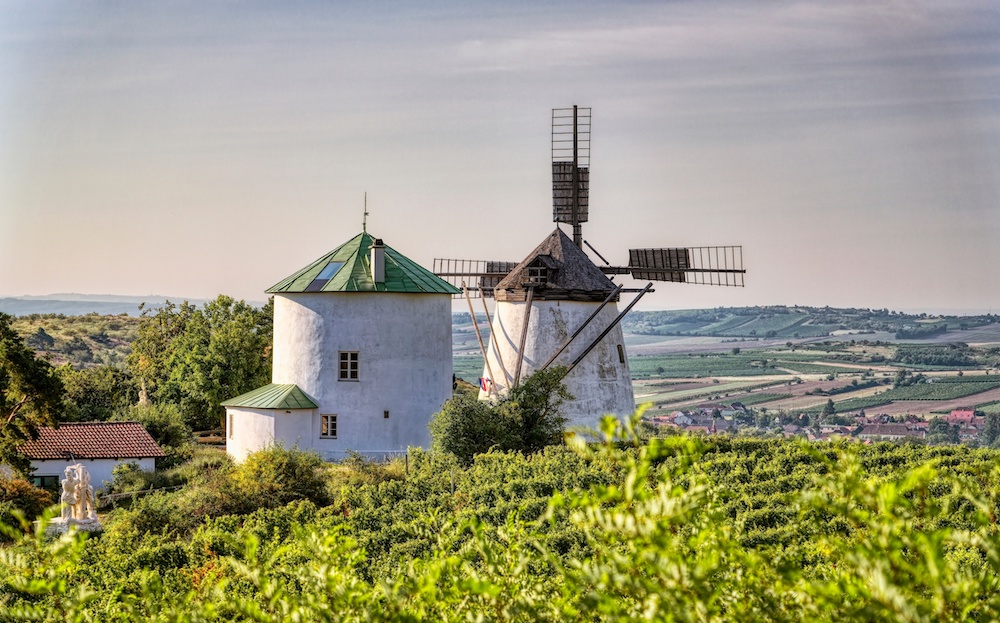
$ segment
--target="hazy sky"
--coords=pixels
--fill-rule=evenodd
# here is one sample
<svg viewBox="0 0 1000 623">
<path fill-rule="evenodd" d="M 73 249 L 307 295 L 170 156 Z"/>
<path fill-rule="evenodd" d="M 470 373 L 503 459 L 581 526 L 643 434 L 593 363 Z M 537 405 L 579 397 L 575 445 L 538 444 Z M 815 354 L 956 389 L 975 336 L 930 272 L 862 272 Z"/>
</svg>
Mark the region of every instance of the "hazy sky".
<svg viewBox="0 0 1000 623">
<path fill-rule="evenodd" d="M 592 106 L 591 217 L 583 235 L 612 262 L 625 262 L 628 247 L 742 244 L 748 273 L 746 289 L 663 284 L 641 304 L 644 309 L 779 304 L 1000 311 L 1000 5 L 996 1 L 796 2 L 535 2 L 26 2 L 0 3 L 0 296 L 76 292 L 210 298 L 221 292 L 259 302 L 267 288 L 361 231 L 364 192 L 368 192 L 369 231 L 426 267 L 437 257 L 521 260 L 552 228 L 548 137 L 552 107 Z"/>
</svg>

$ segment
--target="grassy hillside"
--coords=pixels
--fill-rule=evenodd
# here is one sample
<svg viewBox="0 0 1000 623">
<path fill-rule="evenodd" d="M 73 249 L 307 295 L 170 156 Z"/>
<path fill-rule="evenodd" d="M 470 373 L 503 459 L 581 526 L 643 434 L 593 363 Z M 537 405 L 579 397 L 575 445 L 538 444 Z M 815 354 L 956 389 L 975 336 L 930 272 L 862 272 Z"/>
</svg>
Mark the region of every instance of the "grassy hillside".
<svg viewBox="0 0 1000 623">
<path fill-rule="evenodd" d="M 15 318 L 12 326 L 38 354 L 55 365 L 70 363 L 79 369 L 100 365 L 123 366 L 132 342 L 136 338 L 140 319 L 136 317 L 125 315 L 99 315 L 95 313 L 81 316 L 65 316 L 58 314 L 31 314 Z"/>
</svg>

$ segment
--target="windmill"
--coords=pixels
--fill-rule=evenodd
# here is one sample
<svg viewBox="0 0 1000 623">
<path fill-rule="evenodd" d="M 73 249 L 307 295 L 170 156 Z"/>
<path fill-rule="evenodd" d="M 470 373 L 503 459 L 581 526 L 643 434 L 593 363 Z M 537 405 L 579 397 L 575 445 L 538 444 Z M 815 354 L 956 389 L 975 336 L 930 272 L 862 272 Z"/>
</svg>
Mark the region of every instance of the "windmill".
<svg viewBox="0 0 1000 623">
<path fill-rule="evenodd" d="M 569 424 L 592 425 L 606 412 L 626 416 L 636 408 L 620 320 L 657 281 L 721 286 L 744 287 L 742 246 L 723 246 L 629 249 L 627 265 L 612 265 L 583 236 L 582 227 L 589 219 L 589 187 L 591 108 L 572 107 L 552 110 L 551 148 L 553 220 L 558 227 L 521 262 L 476 260 L 435 259 L 434 273 L 462 289 L 472 316 L 484 362 L 480 398 L 501 394 L 531 373 L 555 365 L 567 366 L 564 381 L 574 398 L 563 407 Z M 471 298 L 481 298 L 491 327 L 489 344 L 485 343 L 476 321 Z M 612 280 L 621 274 L 649 282 L 643 289 L 626 288 Z M 636 294 L 621 313 L 616 309 L 622 293 Z M 495 298 L 495 314 L 491 320 L 485 298 Z M 584 245 L 602 261 L 599 267 L 585 254 Z M 566 224 L 572 228 L 572 239 L 557 225 Z"/>
</svg>

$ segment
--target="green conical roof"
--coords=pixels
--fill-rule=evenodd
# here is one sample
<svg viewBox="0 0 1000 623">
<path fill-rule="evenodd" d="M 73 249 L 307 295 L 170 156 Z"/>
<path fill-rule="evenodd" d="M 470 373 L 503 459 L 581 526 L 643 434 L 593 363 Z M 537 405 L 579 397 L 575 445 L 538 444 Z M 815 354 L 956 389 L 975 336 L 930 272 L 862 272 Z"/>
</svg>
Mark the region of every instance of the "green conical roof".
<svg viewBox="0 0 1000 623">
<path fill-rule="evenodd" d="M 223 402 L 222 406 L 255 408 L 266 409 L 314 409 L 318 407 L 296 384 L 276 384 L 272 383 Z"/>
<path fill-rule="evenodd" d="M 357 236 L 268 289 L 267 293 L 338 292 L 384 292 L 454 294 L 459 293 L 458 289 L 388 246 L 385 246 L 385 281 L 375 284 L 370 271 L 370 251 L 375 239 L 365 231 Z"/>
</svg>

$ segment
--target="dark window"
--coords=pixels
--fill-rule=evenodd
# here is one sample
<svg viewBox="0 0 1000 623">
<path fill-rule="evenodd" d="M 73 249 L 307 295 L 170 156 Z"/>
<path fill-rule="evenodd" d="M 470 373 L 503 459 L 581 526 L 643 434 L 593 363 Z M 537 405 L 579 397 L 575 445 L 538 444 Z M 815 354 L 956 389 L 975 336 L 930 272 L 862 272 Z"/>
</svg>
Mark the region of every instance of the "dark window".
<svg viewBox="0 0 1000 623">
<path fill-rule="evenodd" d="M 49 490 L 57 490 L 59 486 L 59 476 L 31 476 L 31 483 L 36 487 Z"/>
<path fill-rule="evenodd" d="M 320 437 L 324 438 L 337 439 L 337 415 L 321 415 L 321 426 Z"/>
<path fill-rule="evenodd" d="M 339 354 L 339 380 L 344 381 L 356 381 L 359 379 L 358 372 L 358 352 L 341 351 Z"/>
<path fill-rule="evenodd" d="M 547 283 L 548 270 L 547 267 L 539 266 L 527 268 L 527 282 L 534 285 L 539 285 Z"/>
<path fill-rule="evenodd" d="M 385 410 L 384 413 L 384 419 L 388 419 L 389 417 L 390 412 L 387 410 Z"/>
<path fill-rule="evenodd" d="M 626 362 L 625 354 L 624 350 L 623 345 L 619 344 L 617 346 L 620 363 L 625 364 Z"/>
</svg>

